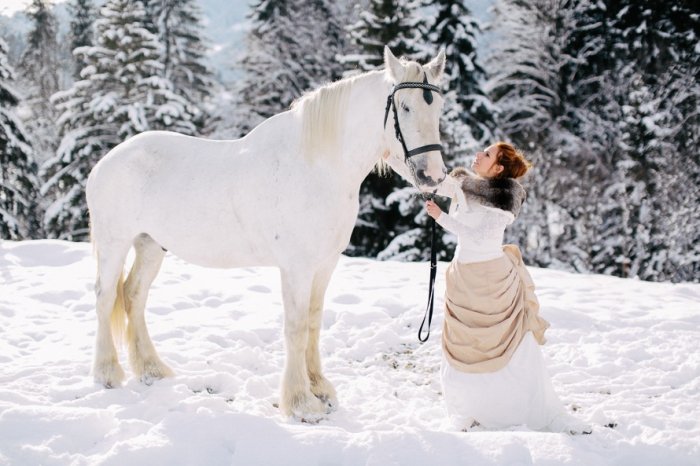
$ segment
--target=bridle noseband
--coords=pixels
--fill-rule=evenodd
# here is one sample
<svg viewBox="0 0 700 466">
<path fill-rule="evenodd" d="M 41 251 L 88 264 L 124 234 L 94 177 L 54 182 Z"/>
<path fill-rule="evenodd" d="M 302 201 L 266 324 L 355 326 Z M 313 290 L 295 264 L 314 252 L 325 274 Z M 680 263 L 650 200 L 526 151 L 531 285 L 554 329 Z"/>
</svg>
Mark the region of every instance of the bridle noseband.
<svg viewBox="0 0 700 466">
<path fill-rule="evenodd" d="M 426 75 L 423 82 L 404 82 L 394 85 L 390 94 L 387 98 L 387 102 L 384 119 L 384 127 L 386 128 L 389 110 L 393 108 L 394 126 L 397 138 L 401 144 L 403 149 L 406 162 L 413 156 L 423 153 L 433 151 L 438 151 L 442 152 L 442 145 L 438 144 L 431 144 L 418 147 L 409 151 L 406 145 L 400 126 L 396 104 L 394 100 L 395 93 L 399 90 L 409 88 L 420 88 L 424 90 L 423 95 L 424 100 L 430 105 L 434 99 L 431 92 L 435 92 L 441 95 L 441 91 L 439 87 L 428 83 Z"/>
</svg>

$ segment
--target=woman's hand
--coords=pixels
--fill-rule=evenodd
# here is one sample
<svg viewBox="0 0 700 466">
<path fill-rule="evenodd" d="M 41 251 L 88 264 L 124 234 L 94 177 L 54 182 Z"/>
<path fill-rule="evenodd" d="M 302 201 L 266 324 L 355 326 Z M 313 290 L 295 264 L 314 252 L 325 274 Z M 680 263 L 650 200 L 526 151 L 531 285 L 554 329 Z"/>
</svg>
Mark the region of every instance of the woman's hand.
<svg viewBox="0 0 700 466">
<path fill-rule="evenodd" d="M 434 202 L 432 200 L 428 200 L 427 202 L 426 200 L 426 208 L 428 215 L 432 217 L 434 219 L 438 219 L 442 212 L 441 208 Z"/>
</svg>

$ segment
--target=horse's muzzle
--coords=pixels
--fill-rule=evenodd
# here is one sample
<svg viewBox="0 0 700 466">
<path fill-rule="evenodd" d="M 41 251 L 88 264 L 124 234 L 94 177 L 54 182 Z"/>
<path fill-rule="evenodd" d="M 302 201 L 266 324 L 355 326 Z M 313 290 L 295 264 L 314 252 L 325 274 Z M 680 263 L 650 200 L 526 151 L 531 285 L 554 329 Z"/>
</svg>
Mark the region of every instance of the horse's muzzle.
<svg viewBox="0 0 700 466">
<path fill-rule="evenodd" d="M 421 187 L 427 187 L 431 188 L 439 185 L 446 179 L 447 173 L 444 168 L 440 177 L 436 179 L 432 176 L 426 174 L 425 170 L 421 169 L 416 171 L 416 180 L 420 188 Z"/>
</svg>

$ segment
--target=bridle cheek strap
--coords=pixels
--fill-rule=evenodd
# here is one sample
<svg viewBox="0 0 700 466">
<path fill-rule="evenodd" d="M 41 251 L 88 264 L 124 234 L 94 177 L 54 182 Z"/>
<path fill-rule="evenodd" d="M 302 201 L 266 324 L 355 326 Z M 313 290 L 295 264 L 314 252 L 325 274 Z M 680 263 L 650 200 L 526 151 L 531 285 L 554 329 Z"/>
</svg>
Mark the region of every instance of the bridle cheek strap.
<svg viewBox="0 0 700 466">
<path fill-rule="evenodd" d="M 385 110 L 384 123 L 385 129 L 388 118 L 389 111 L 393 108 L 394 124 L 397 139 L 401 144 L 404 152 L 404 156 L 406 160 L 415 155 L 432 151 L 438 151 L 442 152 L 442 146 L 439 144 L 432 144 L 419 147 L 409 151 L 406 145 L 400 126 L 396 105 L 394 100 L 394 96 L 397 91 L 401 89 L 414 88 L 419 88 L 424 90 L 423 95 L 425 101 L 430 105 L 433 101 L 431 92 L 435 92 L 441 94 L 440 88 L 434 85 L 427 83 L 427 78 L 422 82 L 403 82 L 394 86 L 391 93 L 387 98 L 387 102 Z"/>
</svg>

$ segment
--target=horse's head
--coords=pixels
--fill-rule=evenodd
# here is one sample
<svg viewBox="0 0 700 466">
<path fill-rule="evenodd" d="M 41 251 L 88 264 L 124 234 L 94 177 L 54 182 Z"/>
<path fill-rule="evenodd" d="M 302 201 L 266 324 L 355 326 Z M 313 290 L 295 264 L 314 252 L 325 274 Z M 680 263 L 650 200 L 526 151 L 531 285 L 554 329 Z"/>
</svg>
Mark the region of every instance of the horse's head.
<svg viewBox="0 0 700 466">
<path fill-rule="evenodd" d="M 439 121 L 442 109 L 443 100 L 438 87 L 444 70 L 445 55 L 442 51 L 429 63 L 423 66 L 415 62 L 400 60 L 395 57 L 388 47 L 385 47 L 384 58 L 387 77 L 394 85 L 387 101 L 384 135 L 388 149 L 384 155 L 384 160 L 399 174 L 425 192 L 433 192 L 438 184 L 445 179 L 447 171 L 441 156 Z"/>
</svg>

